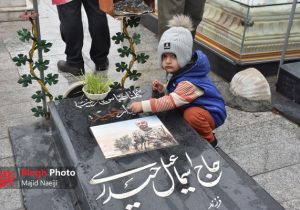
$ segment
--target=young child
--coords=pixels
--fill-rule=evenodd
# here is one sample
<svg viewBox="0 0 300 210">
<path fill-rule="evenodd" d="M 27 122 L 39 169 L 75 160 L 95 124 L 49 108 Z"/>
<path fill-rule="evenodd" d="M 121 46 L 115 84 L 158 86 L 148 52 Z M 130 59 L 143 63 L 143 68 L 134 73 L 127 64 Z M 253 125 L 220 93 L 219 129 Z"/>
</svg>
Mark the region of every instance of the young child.
<svg viewBox="0 0 300 210">
<path fill-rule="evenodd" d="M 158 53 L 161 60 L 162 68 L 168 73 L 173 74 L 166 86 L 157 80 L 153 81 L 152 88 L 156 91 L 162 93 L 166 90 L 169 94 L 157 99 L 153 98 L 145 101 L 132 103 L 129 107 L 133 113 L 146 112 L 161 112 L 177 108 L 183 112 L 183 117 L 200 135 L 212 144 L 216 148 L 218 143 L 214 135 L 213 130 L 224 123 L 226 116 L 226 112 L 223 98 L 209 77 L 210 65 L 206 56 L 202 52 L 198 50 L 192 53 L 193 39 L 191 32 L 192 28 L 192 20 L 188 17 L 183 15 L 174 16 L 169 22 L 170 29 L 164 32 L 158 46 Z"/>
</svg>

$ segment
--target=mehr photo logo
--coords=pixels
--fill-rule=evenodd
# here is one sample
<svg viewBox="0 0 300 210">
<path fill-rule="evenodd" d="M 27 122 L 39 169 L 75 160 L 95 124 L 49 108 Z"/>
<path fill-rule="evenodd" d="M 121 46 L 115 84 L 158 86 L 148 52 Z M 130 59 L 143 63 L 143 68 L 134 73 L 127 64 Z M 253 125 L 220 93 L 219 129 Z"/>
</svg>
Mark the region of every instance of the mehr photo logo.
<svg viewBox="0 0 300 210">
<path fill-rule="evenodd" d="M 10 168 L 0 168 L 0 189 L 5 188 L 10 188 L 14 187 L 14 183 L 15 179 L 14 170 L 13 170 Z"/>
<path fill-rule="evenodd" d="M 20 188 L 24 188 L 31 189 L 35 188 L 56 189 L 65 189 L 74 188 L 74 187 L 76 183 L 76 173 L 75 169 L 70 167 L 66 168 L 61 168 L 63 167 L 57 168 L 31 168 L 25 167 L 27 168 L 19 168 L 20 182 Z"/>
</svg>

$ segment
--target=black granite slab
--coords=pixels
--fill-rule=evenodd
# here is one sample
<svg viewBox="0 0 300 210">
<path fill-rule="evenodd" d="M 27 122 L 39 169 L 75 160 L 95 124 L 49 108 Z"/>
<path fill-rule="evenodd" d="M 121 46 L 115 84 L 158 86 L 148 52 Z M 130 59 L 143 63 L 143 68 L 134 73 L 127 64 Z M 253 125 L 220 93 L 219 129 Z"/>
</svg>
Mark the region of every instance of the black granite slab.
<svg viewBox="0 0 300 210">
<path fill-rule="evenodd" d="M 281 94 L 276 91 L 271 89 L 272 97 L 272 107 L 273 107 L 278 111 L 285 117 L 291 121 L 299 125 L 300 125 L 300 105 L 296 103 L 296 102 Z"/>
<path fill-rule="evenodd" d="M 294 63 L 290 63 L 282 65 L 278 76 L 278 80 L 276 86 L 276 90 L 284 96 L 299 104 L 300 104 L 300 62 L 296 62 Z"/>
<path fill-rule="evenodd" d="M 275 210 L 283 208 L 250 177 L 235 164 L 225 159 L 185 123 L 178 112 L 174 111 L 156 114 L 180 144 L 176 146 L 142 153 L 110 159 L 106 159 L 89 129 L 91 125 L 107 123 L 131 119 L 138 117 L 126 113 L 119 118 L 113 118 L 106 121 L 92 121 L 91 116 L 96 112 L 103 114 L 109 113 L 113 108 L 121 109 L 122 105 L 127 106 L 130 101 L 126 100 L 119 102 L 115 99 L 108 104 L 87 104 L 83 107 L 84 98 L 79 97 L 50 103 L 49 106 L 53 122 L 56 127 L 60 141 L 56 141 L 64 160 L 76 168 L 78 177 L 78 185 L 75 190 L 82 209 L 143 209 L 147 210 L 164 209 L 180 210 L 185 209 L 222 209 L 226 210 L 243 209 L 251 210 L 264 209 Z M 90 184 L 91 179 L 97 174 L 96 179 L 107 178 L 108 180 L 101 184 Z M 129 175 L 116 179 L 114 176 L 126 172 L 133 172 Z M 188 171 L 185 184 L 182 175 Z M 149 97 L 149 92 L 143 92 L 143 97 Z M 138 188 L 142 188 L 139 192 L 135 192 Z M 130 197 L 127 193 L 133 193 Z M 147 168 L 141 170 L 142 166 Z M 135 169 L 139 172 L 133 173 Z M 97 200 L 98 196 L 102 197 Z"/>
<path fill-rule="evenodd" d="M 31 124 L 18 126 L 9 128 L 9 134 L 16 162 L 16 168 L 56 167 L 64 167 L 64 164 L 54 143 L 55 139 L 53 137 L 54 132 L 49 119 Z M 61 210 L 79 209 L 77 197 L 73 189 L 21 189 L 24 200 L 24 205 L 26 209 L 31 210 L 54 210 L 52 209 Z"/>
</svg>

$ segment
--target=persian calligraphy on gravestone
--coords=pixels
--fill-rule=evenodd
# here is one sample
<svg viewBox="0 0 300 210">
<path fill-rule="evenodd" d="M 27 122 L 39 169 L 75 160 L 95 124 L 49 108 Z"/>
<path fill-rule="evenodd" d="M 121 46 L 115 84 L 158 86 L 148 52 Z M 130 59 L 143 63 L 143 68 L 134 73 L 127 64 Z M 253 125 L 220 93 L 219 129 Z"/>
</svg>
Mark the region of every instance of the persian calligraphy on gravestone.
<svg viewBox="0 0 300 210">
<path fill-rule="evenodd" d="M 126 108 L 130 102 L 137 100 L 141 100 L 143 93 L 143 92 L 140 88 L 136 88 L 132 90 L 130 89 L 123 91 L 120 93 L 113 92 L 108 95 L 104 100 L 97 101 L 93 101 L 86 98 L 83 98 L 79 100 L 74 102 L 75 107 L 79 108 L 80 109 L 88 109 L 95 108 L 94 112 L 92 112 L 88 115 L 89 119 L 90 120 L 92 125 L 94 125 L 100 122 L 101 123 L 105 122 L 112 119 L 118 119 L 122 117 L 128 116 L 132 116 L 136 115 Z M 113 106 L 108 110 L 108 106 L 113 104 Z"/>
<path fill-rule="evenodd" d="M 210 167 L 202 154 L 201 157 L 202 163 L 194 163 L 186 151 L 185 157 L 191 167 L 186 172 L 178 172 L 175 164 L 179 157 L 172 154 L 166 162 L 161 156 L 160 163 L 155 162 L 127 171 L 117 174 L 101 178 L 101 176 L 105 171 L 104 169 L 92 177 L 89 184 L 96 185 L 102 184 L 102 192 L 99 192 L 99 196 L 94 199 L 99 200 L 105 205 L 112 200 L 110 199 L 115 199 L 120 200 L 130 198 L 137 195 L 147 187 L 152 187 L 154 194 L 159 198 L 167 198 L 180 188 L 180 193 L 184 195 L 195 192 L 202 189 L 200 187 L 209 188 L 216 186 L 220 181 L 222 176 L 222 172 L 220 169 L 220 161 L 218 160 L 214 162 Z M 155 181 L 156 178 L 162 175 L 162 173 L 166 173 L 169 180 L 166 180 L 166 183 L 170 183 L 168 188 L 164 190 L 158 190 L 159 185 Z M 218 209 L 222 203 L 220 196 L 216 196 L 207 205 L 207 209 Z M 133 204 L 128 204 L 125 209 L 132 209 L 133 207 L 138 208 L 144 204 L 136 200 Z M 194 176 L 195 175 L 198 182 L 196 186 L 192 186 L 189 182 L 190 176 Z M 118 192 L 115 192 L 113 186 L 113 181 L 121 181 L 123 186 L 118 185 Z M 141 178 L 145 180 L 140 185 L 136 185 L 135 181 Z M 145 173 L 140 176 L 138 174 L 143 172 Z M 148 173 L 148 176 L 144 175 Z M 182 186 L 177 186 L 179 184 Z"/>
</svg>

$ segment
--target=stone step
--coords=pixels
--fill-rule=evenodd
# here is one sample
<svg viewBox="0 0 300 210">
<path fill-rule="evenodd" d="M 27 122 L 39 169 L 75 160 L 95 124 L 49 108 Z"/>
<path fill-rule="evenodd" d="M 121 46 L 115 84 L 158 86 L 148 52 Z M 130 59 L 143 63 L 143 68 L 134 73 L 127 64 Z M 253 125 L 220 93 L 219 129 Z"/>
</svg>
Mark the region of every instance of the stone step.
<svg viewBox="0 0 300 210">
<path fill-rule="evenodd" d="M 6 6 L 2 7 L 0 5 L 0 22 L 4 22 L 11 21 L 21 20 L 20 17 L 20 15 L 24 13 L 24 11 L 29 11 L 33 10 L 33 5 L 31 1 L 30 0 L 26 0 L 24 5 L 15 6 L 15 4 L 19 5 L 16 3 L 10 4 L 6 4 Z M 21 5 L 21 2 L 20 3 Z"/>
<path fill-rule="evenodd" d="M 1 0 L 0 3 L 0 8 L 11 7 L 22 7 L 26 6 L 26 0 Z"/>
</svg>

